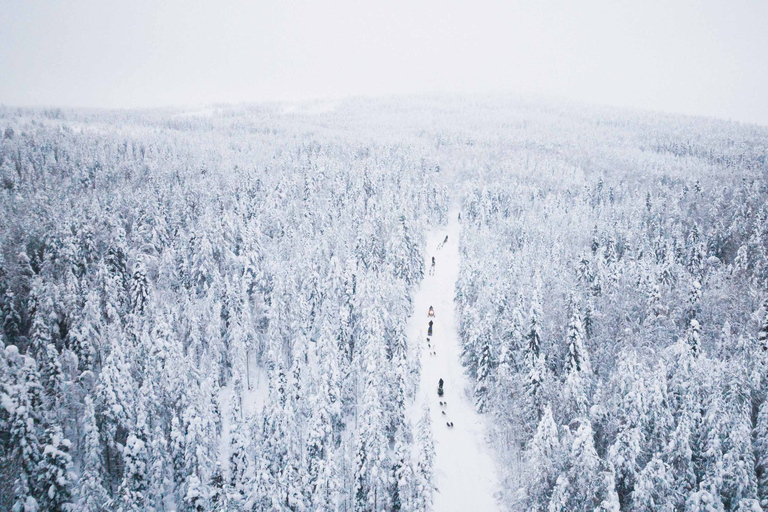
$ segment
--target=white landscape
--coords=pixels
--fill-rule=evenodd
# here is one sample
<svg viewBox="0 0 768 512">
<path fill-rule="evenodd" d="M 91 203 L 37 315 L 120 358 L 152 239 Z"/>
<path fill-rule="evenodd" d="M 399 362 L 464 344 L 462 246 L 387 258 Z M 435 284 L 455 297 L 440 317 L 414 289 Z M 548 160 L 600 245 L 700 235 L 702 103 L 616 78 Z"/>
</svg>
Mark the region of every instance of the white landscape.
<svg viewBox="0 0 768 512">
<path fill-rule="evenodd" d="M 768 510 L 768 94 L 768 2 L 406 0 L 309 2 L 29 0 L 3 4 L 0 17 L 0 512 L 755 512 Z"/>
</svg>

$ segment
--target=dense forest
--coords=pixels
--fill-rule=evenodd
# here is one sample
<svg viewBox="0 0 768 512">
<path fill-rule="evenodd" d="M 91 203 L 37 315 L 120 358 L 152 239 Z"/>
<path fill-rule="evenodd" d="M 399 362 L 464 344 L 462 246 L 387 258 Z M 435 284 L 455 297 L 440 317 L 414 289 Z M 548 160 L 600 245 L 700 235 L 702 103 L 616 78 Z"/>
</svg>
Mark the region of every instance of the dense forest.
<svg viewBox="0 0 768 512">
<path fill-rule="evenodd" d="M 447 208 L 445 187 L 423 177 L 433 171 L 407 149 L 306 127 L 267 110 L 247 109 L 211 118 L 160 112 L 132 113 L 34 111 L 2 110 L 0 254 L 0 288 L 4 349 L 0 358 L 2 405 L 0 412 L 0 510 L 244 510 L 427 509 L 431 493 L 429 425 L 411 424 L 404 411 L 420 371 L 403 332 L 412 292 L 424 273 L 424 227 L 441 221 Z"/>
<path fill-rule="evenodd" d="M 574 112 L 556 120 L 538 121 L 480 141 L 496 149 L 464 176 L 467 187 L 463 196 L 462 267 L 456 298 L 460 314 L 464 364 L 475 382 L 475 407 L 492 417 L 492 439 L 499 450 L 506 505 L 513 510 L 752 511 L 768 505 L 768 368 L 768 129 L 707 120 Z"/>
<path fill-rule="evenodd" d="M 405 333 L 414 294 L 427 272 L 426 232 L 446 224 L 449 212 L 461 212 L 460 271 L 455 298 L 465 366 L 476 408 L 486 418 L 501 481 L 500 505 L 513 511 L 758 511 L 768 501 L 768 128 L 724 121 L 494 97 L 439 97 L 343 101 L 331 109 L 287 111 L 278 103 L 202 110 L 93 111 L 0 108 L 0 407 L 0 509 L 17 511 L 432 510 L 434 445 L 428 411 L 415 402 L 421 365 L 418 342 Z"/>
</svg>

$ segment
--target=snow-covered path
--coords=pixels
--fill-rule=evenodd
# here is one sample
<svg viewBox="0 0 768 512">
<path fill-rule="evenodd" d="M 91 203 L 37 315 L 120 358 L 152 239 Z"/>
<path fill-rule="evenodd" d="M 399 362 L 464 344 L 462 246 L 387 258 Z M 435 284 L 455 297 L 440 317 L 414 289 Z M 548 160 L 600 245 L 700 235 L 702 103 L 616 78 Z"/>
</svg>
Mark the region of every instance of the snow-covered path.
<svg viewBox="0 0 768 512">
<path fill-rule="evenodd" d="M 417 418 L 425 401 L 430 404 L 436 452 L 435 469 L 435 511 L 471 511 L 482 512 L 499 510 L 494 494 L 498 489 L 495 467 L 486 442 L 484 418 L 476 413 L 471 396 L 467 390 L 471 389 L 460 362 L 460 344 L 453 300 L 459 265 L 458 243 L 460 227 L 455 210 L 447 228 L 437 228 L 428 238 L 428 270 L 431 265 L 431 256 L 436 258 L 435 276 L 427 274 L 414 300 L 415 312 L 409 323 L 410 342 L 418 341 L 421 348 L 422 368 L 420 388 L 416 400 Z M 428 310 L 431 305 L 435 312 L 431 349 L 427 346 Z M 444 381 L 444 396 L 440 399 L 437 394 L 438 381 L 441 377 Z M 444 247 L 437 249 L 447 234 L 449 238 Z M 448 428 L 445 422 L 454 422 L 454 428 Z M 448 403 L 444 408 L 438 404 L 441 400 Z M 437 355 L 429 354 L 433 349 Z"/>
</svg>

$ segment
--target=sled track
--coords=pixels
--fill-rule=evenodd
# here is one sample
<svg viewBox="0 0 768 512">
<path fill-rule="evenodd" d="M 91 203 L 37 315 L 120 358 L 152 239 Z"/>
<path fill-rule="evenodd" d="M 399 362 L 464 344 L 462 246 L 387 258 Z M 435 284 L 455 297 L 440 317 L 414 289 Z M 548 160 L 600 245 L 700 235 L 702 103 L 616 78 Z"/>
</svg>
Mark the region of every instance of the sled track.
<svg viewBox="0 0 768 512">
<path fill-rule="evenodd" d="M 409 338 L 412 343 L 417 342 L 420 347 L 422 366 L 420 386 L 414 409 L 414 423 L 421 414 L 423 404 L 428 402 L 431 412 L 436 453 L 434 473 L 436 488 L 434 507 L 435 512 L 471 510 L 481 512 L 501 510 L 495 497 L 498 487 L 496 468 L 486 438 L 485 418 L 475 411 L 471 393 L 471 388 L 460 361 L 460 344 L 453 300 L 459 269 L 458 245 L 460 225 L 457 219 L 457 211 L 452 211 L 448 226 L 435 228 L 428 238 L 427 268 L 431 267 L 431 256 L 436 258 L 435 274 L 427 273 L 414 300 L 414 314 L 409 323 Z M 429 319 L 435 321 L 430 349 L 426 339 Z M 437 389 L 439 378 L 444 379 L 444 396 L 438 398 Z M 434 318 L 428 318 L 428 308 L 434 306 Z M 440 246 L 447 234 L 448 242 Z M 440 401 L 447 402 L 447 406 L 440 406 Z M 447 426 L 448 421 L 454 423 L 452 428 Z"/>
</svg>

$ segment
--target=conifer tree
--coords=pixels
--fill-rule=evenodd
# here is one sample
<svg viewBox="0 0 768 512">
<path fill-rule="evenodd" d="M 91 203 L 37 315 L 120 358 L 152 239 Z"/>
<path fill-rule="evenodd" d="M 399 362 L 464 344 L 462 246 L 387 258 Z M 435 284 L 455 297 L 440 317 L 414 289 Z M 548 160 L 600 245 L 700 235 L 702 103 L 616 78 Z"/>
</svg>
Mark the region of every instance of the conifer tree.
<svg viewBox="0 0 768 512">
<path fill-rule="evenodd" d="M 547 405 L 527 453 L 529 459 L 531 475 L 528 484 L 528 506 L 530 510 L 545 510 L 547 505 L 550 501 L 559 473 L 562 468 L 562 456 L 558 430 L 554 420 L 551 407 Z"/>
<path fill-rule="evenodd" d="M 526 336 L 526 351 L 525 360 L 526 382 L 526 391 L 530 409 L 536 413 L 537 419 L 540 419 L 543 410 L 542 397 L 542 389 L 546 374 L 545 361 L 544 355 L 541 349 L 541 340 L 540 321 L 538 299 L 534 297 L 531 306 L 528 334 Z"/>
<path fill-rule="evenodd" d="M 490 339 L 486 336 L 481 347 L 480 357 L 478 363 L 476 383 L 474 391 L 475 401 L 476 410 L 481 413 L 485 411 L 488 398 L 493 363 L 491 354 Z"/>
<path fill-rule="evenodd" d="M 418 457 L 416 469 L 416 495 L 415 499 L 414 510 L 425 512 L 431 510 L 433 505 L 433 498 L 435 490 L 434 481 L 434 468 L 435 450 L 434 441 L 432 435 L 432 426 L 430 410 L 428 404 L 425 404 L 422 415 L 418 425 L 417 437 Z"/>
<path fill-rule="evenodd" d="M 71 444 L 62 434 L 59 426 L 49 426 L 46 430 L 46 441 L 43 451 L 42 458 L 37 469 L 40 489 L 40 498 L 39 503 L 41 510 L 56 512 L 68 512 L 72 507 L 71 485 L 73 477 L 71 470 L 72 461 L 69 452 Z"/>
<path fill-rule="evenodd" d="M 82 472 L 77 490 L 77 508 L 83 512 L 95 512 L 103 510 L 110 497 L 103 485 L 102 475 L 104 470 L 101 455 L 101 447 L 99 437 L 99 433 L 96 422 L 93 400 L 89 397 L 85 397 L 84 402 L 85 406 L 83 423 L 84 437 L 84 456 Z"/>
<path fill-rule="evenodd" d="M 40 506 L 38 499 L 41 487 L 38 478 L 39 465 L 43 457 L 43 447 L 39 436 L 42 426 L 41 410 L 43 403 L 43 393 L 35 363 L 31 357 L 19 355 L 17 351 L 11 351 L 10 362 L 12 377 L 9 382 L 4 384 L 2 405 L 9 415 L 7 422 L 9 430 L 9 458 L 14 469 L 13 494 L 13 511 L 38 511 Z"/>
<path fill-rule="evenodd" d="M 646 445 L 645 433 L 647 402 L 646 391 L 636 353 L 624 353 L 620 360 L 615 377 L 617 381 L 615 393 L 617 400 L 618 429 L 615 440 L 608 450 L 607 460 L 613 465 L 616 477 L 618 496 L 623 509 L 632 509 L 631 498 L 637 478 L 643 463 L 643 450 Z"/>
<path fill-rule="evenodd" d="M 661 456 L 657 452 L 637 476 L 632 493 L 632 507 L 638 512 L 665 512 L 674 510 L 672 490 L 670 486 L 671 480 L 668 466 Z"/>
<path fill-rule="evenodd" d="M 118 489 L 118 512 L 136 512 L 146 509 L 149 504 L 148 493 L 150 485 L 148 470 L 149 460 L 147 426 L 147 415 L 142 396 L 138 401 L 138 409 L 135 429 L 128 437 L 122 452 L 124 468 L 122 481 Z"/>
<path fill-rule="evenodd" d="M 583 342 L 583 329 L 578 308 L 573 306 L 567 332 L 568 353 L 565 366 L 566 378 L 564 387 L 563 406 L 568 412 L 569 420 L 586 414 L 588 406 L 588 394 L 591 375 L 591 367 L 588 354 Z"/>
</svg>

